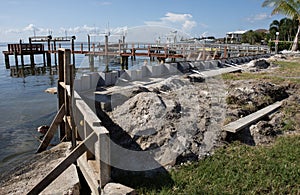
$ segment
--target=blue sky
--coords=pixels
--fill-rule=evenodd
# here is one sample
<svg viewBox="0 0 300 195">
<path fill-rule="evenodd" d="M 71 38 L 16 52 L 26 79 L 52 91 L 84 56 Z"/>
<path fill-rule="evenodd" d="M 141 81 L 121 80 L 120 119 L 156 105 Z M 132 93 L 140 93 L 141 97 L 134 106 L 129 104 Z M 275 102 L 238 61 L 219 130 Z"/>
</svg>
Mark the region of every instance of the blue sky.
<svg viewBox="0 0 300 195">
<path fill-rule="evenodd" d="M 154 26 L 170 27 L 186 33 L 192 36 L 207 36 L 224 37 L 227 31 L 245 30 L 265 28 L 267 29 L 272 20 L 281 18 L 284 16 L 270 16 L 272 8 L 262 8 L 262 0 L 158 0 L 97 0 L 5 0 L 0 0 L 0 42 L 16 42 L 22 39 L 26 41 L 28 36 L 39 35 L 47 35 L 50 33 L 54 36 L 77 35 L 77 41 L 86 41 L 89 33 L 98 33 L 107 31 L 108 26 L 112 33 L 126 32 L 130 36 L 130 30 L 137 26 Z M 146 28 L 142 28 L 139 32 L 134 35 L 136 37 L 147 32 Z"/>
</svg>

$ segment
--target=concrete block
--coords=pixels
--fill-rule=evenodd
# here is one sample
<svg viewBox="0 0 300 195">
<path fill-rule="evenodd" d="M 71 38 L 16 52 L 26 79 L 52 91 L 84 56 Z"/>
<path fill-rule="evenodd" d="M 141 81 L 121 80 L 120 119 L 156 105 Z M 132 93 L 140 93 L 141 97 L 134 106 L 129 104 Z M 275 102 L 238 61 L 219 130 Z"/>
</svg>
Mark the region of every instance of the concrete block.
<svg viewBox="0 0 300 195">
<path fill-rule="evenodd" d="M 168 69 L 166 65 L 168 64 L 161 64 L 161 74 L 164 75 L 169 75 L 170 74 Z"/>
<path fill-rule="evenodd" d="M 81 76 L 81 90 L 83 91 L 91 89 L 90 83 L 91 83 L 90 79 L 91 81 L 91 76 L 89 75 L 84 74 L 86 75 Z"/>
<path fill-rule="evenodd" d="M 220 60 L 218 60 L 218 66 L 219 68 L 223 68 L 224 67 L 224 63 Z"/>
<path fill-rule="evenodd" d="M 82 91 L 81 82 L 81 80 L 79 79 L 75 79 L 74 82 L 74 86 L 73 86 L 75 91 L 79 91 L 78 92 Z"/>
<path fill-rule="evenodd" d="M 210 69 L 210 61 L 204 61 L 204 69 Z"/>
<path fill-rule="evenodd" d="M 190 69 L 191 68 L 189 63 L 185 62 L 181 62 L 179 63 L 178 64 L 178 70 L 183 73 L 188 72 Z"/>
<path fill-rule="evenodd" d="M 147 67 L 150 72 L 152 77 L 162 76 L 161 75 L 161 66 L 159 65 L 155 65 L 153 66 L 147 66 Z"/>
<path fill-rule="evenodd" d="M 118 71 L 112 71 L 111 74 L 111 85 L 115 85 L 116 81 L 117 83 L 118 77 Z"/>
<path fill-rule="evenodd" d="M 90 82 L 91 89 L 96 89 L 97 86 L 99 81 L 100 76 L 99 73 L 93 72 L 95 73 L 91 73 L 90 75 L 91 77 L 90 81 L 91 83 Z"/>
<path fill-rule="evenodd" d="M 102 86 L 110 86 L 115 84 L 118 78 L 118 74 L 120 74 L 116 71 L 111 71 L 113 72 L 100 72 L 99 74 L 100 76 L 98 84 L 100 84 Z"/>
<path fill-rule="evenodd" d="M 136 70 L 137 74 L 136 73 L 137 79 L 138 80 L 142 80 L 143 78 L 142 70 Z"/>
<path fill-rule="evenodd" d="M 126 72 L 129 78 L 127 79 L 130 80 L 137 80 L 137 71 L 135 70 L 126 70 Z"/>
<path fill-rule="evenodd" d="M 213 69 L 214 69 L 218 68 L 218 61 L 214 60 L 212 61 L 210 61 L 210 68 Z"/>
<path fill-rule="evenodd" d="M 169 74 L 174 74 L 178 73 L 178 68 L 177 63 L 172 63 L 170 64 L 164 64 L 164 65 L 167 69 Z"/>
<path fill-rule="evenodd" d="M 142 72 L 142 76 L 143 78 L 151 76 L 151 73 L 149 69 L 148 70 L 148 66 L 145 65 L 141 67 Z"/>
<path fill-rule="evenodd" d="M 236 64 L 237 64 L 237 59 L 234 58 L 234 59 L 229 60 L 231 61 L 231 63 Z"/>
</svg>

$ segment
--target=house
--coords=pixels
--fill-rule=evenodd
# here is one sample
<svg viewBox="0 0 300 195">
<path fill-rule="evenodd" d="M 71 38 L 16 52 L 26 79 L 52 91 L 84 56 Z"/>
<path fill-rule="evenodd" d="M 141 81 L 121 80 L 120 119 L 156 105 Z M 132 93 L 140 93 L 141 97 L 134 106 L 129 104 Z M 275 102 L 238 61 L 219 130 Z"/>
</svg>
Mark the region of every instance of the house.
<svg viewBox="0 0 300 195">
<path fill-rule="evenodd" d="M 241 31 L 227 32 L 226 35 L 226 43 L 240 43 L 242 39 L 243 34 L 247 32 L 248 31 L 243 31 L 239 30 Z"/>
</svg>

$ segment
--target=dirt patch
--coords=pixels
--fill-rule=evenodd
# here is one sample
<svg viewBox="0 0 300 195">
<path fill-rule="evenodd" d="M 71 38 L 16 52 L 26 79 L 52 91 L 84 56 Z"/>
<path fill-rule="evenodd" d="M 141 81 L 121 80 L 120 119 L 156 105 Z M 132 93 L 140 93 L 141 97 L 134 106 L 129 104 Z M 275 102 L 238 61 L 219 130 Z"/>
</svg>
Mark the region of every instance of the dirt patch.
<svg viewBox="0 0 300 195">
<path fill-rule="evenodd" d="M 29 191 L 40 181 L 60 162 L 61 162 L 66 155 L 70 144 L 64 143 L 52 148 L 52 149 L 36 155 L 21 164 L 10 170 L 8 170 L 1 174 L 0 179 L 0 194 L 25 194 Z"/>
</svg>

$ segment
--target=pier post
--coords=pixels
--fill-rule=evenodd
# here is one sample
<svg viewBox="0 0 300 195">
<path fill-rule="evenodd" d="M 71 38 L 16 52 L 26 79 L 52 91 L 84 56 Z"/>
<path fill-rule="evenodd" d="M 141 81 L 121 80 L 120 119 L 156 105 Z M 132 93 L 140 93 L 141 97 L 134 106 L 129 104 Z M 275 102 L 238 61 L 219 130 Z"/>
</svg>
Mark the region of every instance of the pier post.
<svg viewBox="0 0 300 195">
<path fill-rule="evenodd" d="M 30 53 L 30 58 L 31 66 L 33 69 L 35 64 L 34 60 L 34 56 L 32 48 L 32 40 L 33 39 L 29 38 Z"/>
<path fill-rule="evenodd" d="M 105 35 L 105 61 L 106 67 L 105 72 L 109 72 L 108 56 L 108 35 Z"/>
<path fill-rule="evenodd" d="M 88 50 L 90 53 L 90 35 L 88 35 Z"/>
<path fill-rule="evenodd" d="M 5 57 L 5 61 L 6 69 L 10 69 L 10 66 L 9 55 L 5 54 L 4 57 Z"/>
<path fill-rule="evenodd" d="M 93 72 L 94 72 L 94 55 L 93 54 L 89 54 L 89 59 L 90 71 Z"/>
<path fill-rule="evenodd" d="M 58 73 L 58 82 L 57 86 L 58 100 L 58 107 L 61 108 L 64 104 L 65 103 L 64 96 L 64 88 L 59 84 L 62 82 L 64 82 L 64 50 L 58 50 L 58 63 L 59 61 L 58 68 L 59 68 Z M 59 139 L 62 140 L 65 136 L 65 123 L 63 120 L 60 124 Z M 65 106 L 67 106 L 66 104 Z"/>
<path fill-rule="evenodd" d="M 18 54 L 16 50 L 14 53 L 15 60 L 15 64 L 17 73 L 18 74 L 19 67 L 18 66 Z"/>
<path fill-rule="evenodd" d="M 72 36 L 71 44 L 72 58 L 72 63 L 75 68 L 75 51 L 74 40 L 77 38 L 74 36 Z"/>
<path fill-rule="evenodd" d="M 50 51 L 51 45 L 51 41 L 49 37 L 47 41 L 48 41 L 48 51 L 46 52 L 47 62 L 47 66 L 50 67 L 51 67 L 51 55 Z"/>
<path fill-rule="evenodd" d="M 21 63 L 23 69 L 24 67 L 24 57 L 22 47 L 22 40 L 20 40 L 20 45 L 19 46 L 21 58 Z"/>
<path fill-rule="evenodd" d="M 128 70 L 128 58 L 130 57 L 126 56 L 122 56 L 121 59 L 121 69 L 124 70 L 126 70 L 124 69 Z"/>
<path fill-rule="evenodd" d="M 56 65 L 57 67 L 57 53 L 54 53 L 55 67 Z M 56 46 L 56 42 L 54 39 L 53 44 L 53 48 L 54 52 L 57 50 Z M 59 46 L 59 48 L 60 48 L 60 47 Z"/>
<path fill-rule="evenodd" d="M 71 52 L 69 49 L 65 49 L 64 52 L 64 81 L 65 87 L 70 86 L 71 82 L 71 70 L 70 66 L 71 60 Z M 65 113 L 66 117 L 70 117 L 70 106 L 71 108 L 69 96 L 67 88 L 65 88 L 64 91 L 64 97 Z M 65 122 L 65 133 L 67 142 L 72 140 L 72 136 L 71 129 L 68 123 L 69 122 Z"/>
</svg>

